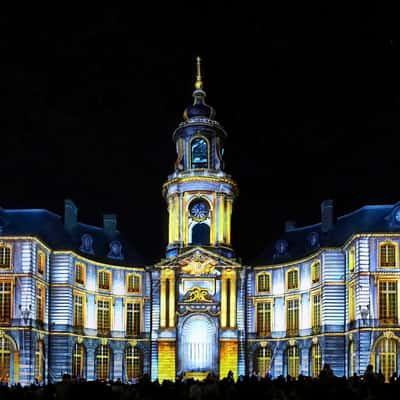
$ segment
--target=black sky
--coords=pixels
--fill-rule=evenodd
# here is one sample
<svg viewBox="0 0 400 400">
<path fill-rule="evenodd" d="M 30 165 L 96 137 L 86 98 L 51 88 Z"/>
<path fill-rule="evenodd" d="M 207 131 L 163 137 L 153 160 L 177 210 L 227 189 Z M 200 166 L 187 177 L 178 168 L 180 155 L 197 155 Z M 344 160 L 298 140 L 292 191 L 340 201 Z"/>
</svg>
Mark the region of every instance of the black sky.
<svg viewBox="0 0 400 400">
<path fill-rule="evenodd" d="M 181 120 L 183 110 L 191 101 L 195 55 L 203 58 L 207 102 L 217 110 L 217 118 L 230 134 L 225 151 L 226 169 L 238 181 L 240 192 L 234 211 L 233 238 L 238 255 L 246 261 L 259 253 L 265 243 L 278 238 L 285 220 L 294 219 L 300 225 L 318 222 L 321 200 L 333 198 L 339 215 L 367 204 L 394 203 L 399 200 L 400 93 L 399 88 L 399 48 L 396 40 L 372 39 L 360 31 L 351 38 L 327 38 L 317 32 L 310 38 L 301 40 L 300 35 L 270 29 L 275 15 L 247 14 L 240 9 L 229 9 L 230 15 L 205 11 L 199 20 L 191 12 L 174 19 L 155 20 L 151 14 L 141 14 L 131 9 L 99 8 L 87 9 L 27 10 L 23 13 L 3 13 L 0 19 L 3 34 L 0 41 L 2 63 L 0 67 L 0 166 L 2 174 L 0 205 L 5 208 L 46 208 L 62 215 L 64 198 L 71 198 L 78 204 L 80 221 L 100 225 L 102 213 L 115 212 L 119 218 L 119 227 L 151 263 L 162 256 L 167 234 L 167 214 L 160 187 L 172 170 L 176 153 L 170 135 Z M 274 39 L 270 37 L 294 37 L 290 39 Z"/>
</svg>

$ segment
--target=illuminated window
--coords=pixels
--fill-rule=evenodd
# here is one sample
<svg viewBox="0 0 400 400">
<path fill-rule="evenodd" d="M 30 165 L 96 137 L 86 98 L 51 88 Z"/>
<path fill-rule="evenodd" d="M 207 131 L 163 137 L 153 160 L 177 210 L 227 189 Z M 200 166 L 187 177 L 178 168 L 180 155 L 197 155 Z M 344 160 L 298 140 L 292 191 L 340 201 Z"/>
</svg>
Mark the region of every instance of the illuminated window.
<svg viewBox="0 0 400 400">
<path fill-rule="evenodd" d="M 85 283 L 85 266 L 81 263 L 76 263 L 75 266 L 75 282 L 82 285 Z"/>
<path fill-rule="evenodd" d="M 349 377 L 353 376 L 356 372 L 355 368 L 356 364 L 356 354 L 355 350 L 354 341 L 350 341 L 348 351 L 348 365 Z"/>
<path fill-rule="evenodd" d="M 99 345 L 96 350 L 96 379 L 104 381 L 108 380 L 110 376 L 110 358 L 111 352 L 109 346 L 105 345 Z"/>
<path fill-rule="evenodd" d="M 272 306 L 271 302 L 257 302 L 257 336 L 270 336 L 271 334 L 271 310 Z"/>
<path fill-rule="evenodd" d="M 85 354 L 85 350 L 84 345 L 79 343 L 75 343 L 73 350 L 72 357 L 72 376 L 75 377 L 80 377 L 80 378 L 84 377 L 84 370 Z"/>
<path fill-rule="evenodd" d="M 2 244 L 1 246 L 0 244 L 0 268 L 11 268 L 11 246 Z"/>
<path fill-rule="evenodd" d="M 271 289 L 270 284 L 270 274 L 266 273 L 261 273 L 257 275 L 257 292 L 261 293 L 265 292 L 270 292 Z"/>
<path fill-rule="evenodd" d="M 321 324 L 321 296 L 319 292 L 318 294 L 316 294 L 312 295 L 312 302 L 311 300 L 312 308 L 312 330 L 314 334 L 320 332 Z"/>
<path fill-rule="evenodd" d="M 313 284 L 317 283 L 320 281 L 321 273 L 321 265 L 319 261 L 317 261 L 313 263 L 311 267 L 311 279 Z"/>
<path fill-rule="evenodd" d="M 287 335 L 290 336 L 294 336 L 298 335 L 299 331 L 299 300 L 297 299 L 289 299 L 291 300 L 287 300 L 286 306 L 287 306 L 286 320 L 287 328 Z"/>
<path fill-rule="evenodd" d="M 203 138 L 198 137 L 191 141 L 191 169 L 202 168 L 208 168 L 208 145 L 207 141 Z"/>
<path fill-rule="evenodd" d="M 271 368 L 272 356 L 272 351 L 270 347 L 266 346 L 265 347 L 261 347 L 258 349 L 256 361 L 256 365 L 258 374 L 262 377 L 265 377 L 268 372 L 269 372 Z"/>
<path fill-rule="evenodd" d="M 133 274 L 128 274 L 127 279 L 127 289 L 128 293 L 139 293 L 140 291 L 140 276 L 137 274 L 131 273 Z"/>
<path fill-rule="evenodd" d="M 111 327 L 111 301 L 110 299 L 98 298 L 97 301 L 97 329 L 99 334 L 102 335 L 107 335 L 110 333 Z"/>
<path fill-rule="evenodd" d="M 287 289 L 289 290 L 298 289 L 299 285 L 298 272 L 298 270 L 291 270 L 287 272 Z"/>
<path fill-rule="evenodd" d="M 320 346 L 318 343 L 311 345 L 311 369 L 312 377 L 318 377 L 322 368 L 322 356 Z"/>
<path fill-rule="evenodd" d="M 44 353 L 43 349 L 44 345 L 42 340 L 38 340 L 36 343 L 35 356 L 35 366 L 34 375 L 36 380 L 40 383 L 43 381 L 44 363 Z"/>
<path fill-rule="evenodd" d="M 287 350 L 287 369 L 288 375 L 294 378 L 297 378 L 299 374 L 299 352 L 298 348 L 295 344 L 294 346 L 289 346 Z"/>
<path fill-rule="evenodd" d="M 40 250 L 39 250 L 37 254 L 37 268 L 38 274 L 44 275 L 46 262 L 46 257 L 44 252 Z"/>
<path fill-rule="evenodd" d="M 10 377 L 10 364 L 11 352 L 9 340 L 8 340 L 3 336 L 4 337 L 0 337 L 0 381 L 5 383 L 9 383 Z"/>
<path fill-rule="evenodd" d="M 126 334 L 130 336 L 136 336 L 140 335 L 140 328 L 141 314 L 140 303 L 127 303 L 126 308 Z"/>
<path fill-rule="evenodd" d="M 352 286 L 349 286 L 349 310 L 349 322 L 351 322 L 355 320 L 356 312 L 356 307 L 355 290 L 354 285 L 350 285 Z"/>
<path fill-rule="evenodd" d="M 396 244 L 392 242 L 384 242 L 379 244 L 379 249 L 380 261 L 379 266 L 382 267 L 393 267 L 391 268 L 397 267 L 397 261 L 396 263 L 398 249 L 397 244 Z"/>
<path fill-rule="evenodd" d="M 354 272 L 355 268 L 355 249 L 354 247 L 350 249 L 348 255 L 348 264 L 349 272 L 352 273 Z"/>
<path fill-rule="evenodd" d="M 126 377 L 128 381 L 131 381 L 138 378 L 142 375 L 141 366 L 141 356 L 139 348 L 135 346 L 128 345 L 125 351 Z"/>
<path fill-rule="evenodd" d="M 112 289 L 111 288 L 111 273 L 107 271 L 99 271 L 98 274 L 98 285 L 99 289 L 108 290 Z"/>
<path fill-rule="evenodd" d="M 74 305 L 73 324 L 75 328 L 79 329 L 83 329 L 84 325 L 84 296 L 83 294 L 75 293 L 74 296 Z"/>
<path fill-rule="evenodd" d="M 1 325 L 5 324 L 9 324 L 11 320 L 11 312 L 12 306 L 11 308 L 12 290 L 12 285 L 10 281 L 0 281 L 0 323 Z"/>
<path fill-rule="evenodd" d="M 397 281 L 389 280 L 391 281 L 379 280 L 379 291 L 378 295 L 379 303 L 379 319 L 381 323 L 392 324 L 398 324 L 398 299 L 397 301 L 398 294 L 397 285 Z"/>
<path fill-rule="evenodd" d="M 397 373 L 397 343 L 395 339 L 383 338 L 379 343 L 377 347 L 376 355 L 377 359 L 377 369 L 382 371 L 385 378 L 385 382 L 389 382 L 390 378 L 393 373 Z"/>
<path fill-rule="evenodd" d="M 41 322 L 45 321 L 44 320 L 45 314 L 45 287 L 41 285 L 38 284 L 36 287 L 36 319 Z"/>
</svg>

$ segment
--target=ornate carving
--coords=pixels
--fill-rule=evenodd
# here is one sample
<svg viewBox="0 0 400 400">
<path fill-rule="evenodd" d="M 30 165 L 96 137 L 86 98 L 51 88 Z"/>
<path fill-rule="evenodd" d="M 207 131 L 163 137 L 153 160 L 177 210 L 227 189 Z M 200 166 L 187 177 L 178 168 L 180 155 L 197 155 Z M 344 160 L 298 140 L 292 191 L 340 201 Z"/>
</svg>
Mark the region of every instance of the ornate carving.
<svg viewBox="0 0 400 400">
<path fill-rule="evenodd" d="M 84 340 L 82 336 L 78 336 L 77 338 L 77 342 L 78 344 L 82 344 Z"/>
<path fill-rule="evenodd" d="M 267 346 L 267 342 L 265 341 L 261 341 L 260 343 L 260 347 L 263 348 L 265 348 Z"/>
<path fill-rule="evenodd" d="M 119 259 L 123 260 L 122 246 L 121 242 L 117 240 L 113 240 L 115 241 L 110 242 L 109 247 L 110 245 L 110 250 L 108 254 L 107 255 L 108 258 Z"/>
<path fill-rule="evenodd" d="M 315 344 L 319 343 L 318 342 L 318 338 L 317 337 L 313 337 L 312 339 L 312 343 Z"/>
<path fill-rule="evenodd" d="M 213 301 L 207 289 L 204 288 L 194 287 L 187 292 L 185 297 L 184 302 L 211 302 Z"/>
<path fill-rule="evenodd" d="M 108 340 L 107 338 L 101 338 L 100 342 L 102 343 L 100 344 L 105 346 L 106 344 L 107 346 Z"/>
<path fill-rule="evenodd" d="M 189 260 L 185 260 L 181 262 L 182 267 L 181 269 L 183 273 L 190 274 L 198 275 L 207 274 L 211 274 L 215 268 L 215 266 L 217 263 L 216 261 L 208 257 L 206 257 L 199 253 L 194 253 L 193 257 Z"/>
<path fill-rule="evenodd" d="M 294 346 L 296 344 L 296 340 L 294 339 L 290 339 L 288 342 L 290 346 Z"/>
<path fill-rule="evenodd" d="M 385 331 L 383 334 L 383 336 L 387 339 L 392 339 L 395 335 L 393 331 Z"/>
<path fill-rule="evenodd" d="M 129 340 L 128 344 L 129 343 L 132 347 L 135 347 L 137 345 L 137 341 L 135 340 Z"/>
</svg>

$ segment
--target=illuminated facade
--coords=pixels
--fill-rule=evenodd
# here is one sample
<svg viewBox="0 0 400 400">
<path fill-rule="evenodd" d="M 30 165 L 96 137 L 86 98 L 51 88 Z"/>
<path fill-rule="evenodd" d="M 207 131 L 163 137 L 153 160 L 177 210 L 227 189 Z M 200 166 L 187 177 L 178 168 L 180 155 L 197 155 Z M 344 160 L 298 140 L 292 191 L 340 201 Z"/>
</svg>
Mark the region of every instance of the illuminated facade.
<svg viewBox="0 0 400 400">
<path fill-rule="evenodd" d="M 117 379 L 133 381 L 147 372 L 154 379 L 175 379 L 178 375 L 201 377 L 211 372 L 223 378 L 231 370 L 235 376 L 252 373 L 296 376 L 300 374 L 316 376 L 324 363 L 329 363 L 337 376 L 362 373 L 370 362 L 388 378 L 399 369 L 400 204 L 364 207 L 350 214 L 335 219 L 332 201 L 324 201 L 321 206 L 321 223 L 299 228 L 288 222 L 281 238 L 267 249 L 251 266 L 239 264 L 231 244 L 231 213 L 237 190 L 236 184 L 224 170 L 223 149 L 226 132 L 214 118 L 216 112 L 206 104 L 199 63 L 193 104 L 185 110 L 184 120 L 172 134 L 177 153 L 175 169 L 162 188 L 169 214 L 169 236 L 165 258 L 155 265 L 147 265 L 118 232 L 115 215 L 105 215 L 102 228 L 79 223 L 75 203 L 66 199 L 64 218 L 45 210 L 0 210 L 0 381 L 21 383 L 57 381 L 66 373 L 88 379 Z"/>
</svg>

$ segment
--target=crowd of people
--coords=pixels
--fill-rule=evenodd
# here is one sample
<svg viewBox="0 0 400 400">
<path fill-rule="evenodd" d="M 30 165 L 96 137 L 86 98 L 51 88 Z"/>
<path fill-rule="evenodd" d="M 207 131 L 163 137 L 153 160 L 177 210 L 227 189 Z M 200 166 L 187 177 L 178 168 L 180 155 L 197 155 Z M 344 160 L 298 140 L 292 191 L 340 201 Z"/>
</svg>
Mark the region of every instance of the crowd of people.
<svg viewBox="0 0 400 400">
<path fill-rule="evenodd" d="M 347 399 L 366 400 L 382 399 L 389 400 L 397 398 L 400 392 L 400 380 L 394 373 L 387 385 L 382 373 L 374 373 L 372 366 L 368 366 L 365 372 L 362 376 L 355 375 L 349 378 L 335 376 L 329 366 L 325 365 L 317 379 L 301 375 L 297 379 L 281 376 L 275 379 L 268 376 L 261 377 L 254 373 L 249 376 L 239 376 L 236 380 L 232 373 L 220 380 L 210 374 L 202 381 L 180 378 L 175 381 L 152 382 L 147 375 L 134 384 L 125 384 L 118 380 L 109 382 L 77 380 L 68 375 L 64 375 L 62 381 L 58 383 L 45 385 L 35 384 L 23 387 L 18 384 L 10 386 L 4 384 L 0 386 L 0 400 L 39 400 L 60 399 L 65 400 L 72 399 L 77 400 L 83 398 L 87 400 L 97 399 L 118 400 L 151 400 L 156 399 L 164 400 L 168 399 L 181 400 L 245 400 L 249 399 L 266 400 L 343 400 Z"/>
</svg>

